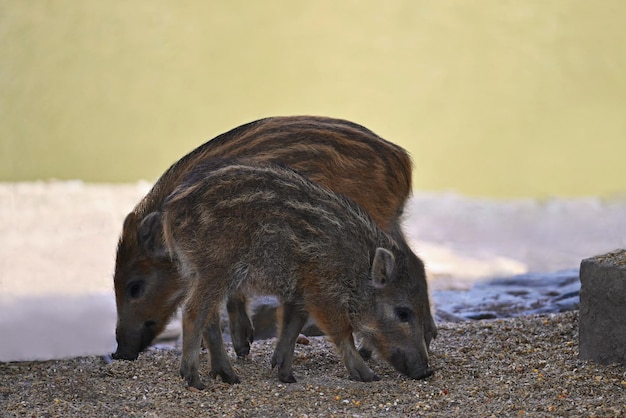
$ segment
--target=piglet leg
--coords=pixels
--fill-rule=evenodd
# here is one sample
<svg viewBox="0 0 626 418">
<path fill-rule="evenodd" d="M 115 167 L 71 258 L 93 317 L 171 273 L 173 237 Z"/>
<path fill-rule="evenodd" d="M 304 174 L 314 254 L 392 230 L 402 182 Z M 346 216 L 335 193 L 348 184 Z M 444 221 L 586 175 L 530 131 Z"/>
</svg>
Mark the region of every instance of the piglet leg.
<svg viewBox="0 0 626 418">
<path fill-rule="evenodd" d="M 366 382 L 381 380 L 367 365 L 365 361 L 356 348 L 352 332 L 352 327 L 347 312 L 342 310 L 339 303 L 334 304 L 327 301 L 324 303 L 319 303 L 311 304 L 307 306 L 311 315 L 315 318 L 318 325 L 331 339 L 337 348 L 344 364 L 353 379 Z"/>
<path fill-rule="evenodd" d="M 330 336 L 337 347 L 343 362 L 352 378 L 359 381 L 367 382 L 381 380 L 367 365 L 357 349 L 356 349 L 353 337 L 351 333 L 347 334 Z"/>
<path fill-rule="evenodd" d="M 284 303 L 282 308 L 283 310 L 280 335 L 271 362 L 272 368 L 278 366 L 278 374 L 279 380 L 285 383 L 292 383 L 296 382 L 292 369 L 295 347 L 298 336 L 308 317 L 307 313 L 290 303 Z"/>
<path fill-rule="evenodd" d="M 214 378 L 219 375 L 221 377 L 222 381 L 230 384 L 239 383 L 240 380 L 234 371 L 227 356 L 224 346 L 220 324 L 219 317 L 216 315 L 211 318 L 207 327 L 205 328 L 204 337 L 209 349 L 211 365 L 211 370 L 210 375 Z"/>
<path fill-rule="evenodd" d="M 246 295 L 239 291 L 233 295 L 229 296 L 227 303 L 227 309 L 229 317 L 230 328 L 233 346 L 238 357 L 242 358 L 248 355 L 250 351 L 250 346 L 253 341 L 253 326 L 247 313 L 246 306 Z"/>
<path fill-rule="evenodd" d="M 199 356 L 201 345 L 201 333 L 202 325 L 198 319 L 196 310 L 187 308 L 183 310 L 183 339 L 182 356 L 180 368 L 180 374 L 185 380 L 189 386 L 201 390 L 205 388 L 204 384 L 201 380 L 198 373 L 199 363 Z"/>
</svg>

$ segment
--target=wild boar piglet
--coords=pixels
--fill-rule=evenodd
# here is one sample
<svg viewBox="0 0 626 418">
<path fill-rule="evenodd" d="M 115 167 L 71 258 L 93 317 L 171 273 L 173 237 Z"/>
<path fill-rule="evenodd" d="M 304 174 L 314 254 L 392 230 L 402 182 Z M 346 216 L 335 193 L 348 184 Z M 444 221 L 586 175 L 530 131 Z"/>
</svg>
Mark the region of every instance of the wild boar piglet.
<svg viewBox="0 0 626 418">
<path fill-rule="evenodd" d="M 212 160 L 236 158 L 250 162 L 274 163 L 291 167 L 313 181 L 349 198 L 363 208 L 382 230 L 390 234 L 408 257 L 409 274 L 419 282 L 415 297 L 419 298 L 426 346 L 437 336 L 437 328 L 432 318 L 426 279 L 422 276 L 422 263 L 409 247 L 400 227 L 400 221 L 404 206 L 411 192 L 412 163 L 408 154 L 402 147 L 385 140 L 361 125 L 345 120 L 314 116 L 287 116 L 266 118 L 237 127 L 199 146 L 172 165 L 157 181 L 149 192 L 126 217 L 118 243 L 114 279 L 118 321 L 116 330 L 118 346 L 113 358 L 134 360 L 164 328 L 180 305 L 183 292 L 181 278 L 171 259 L 163 253 L 149 251 L 145 244 L 152 241 L 150 223 L 146 219 L 151 213 L 161 211 L 165 200 L 195 168 Z M 238 356 L 245 357 L 249 352 L 253 337 L 253 326 L 246 309 L 247 297 L 242 291 L 229 294 L 227 304 L 233 345 Z M 362 352 L 370 351 L 365 345 Z"/>
<path fill-rule="evenodd" d="M 181 277 L 183 308 L 183 350 L 180 372 L 190 386 L 200 389 L 205 388 L 198 371 L 200 347 L 203 336 L 209 350 L 212 376 L 219 376 L 227 383 L 239 382 L 224 349 L 219 320 L 219 309 L 225 299 L 238 292 L 276 295 L 287 309 L 271 363 L 278 366 L 278 378 L 285 382 L 295 382 L 292 367 L 296 337 L 310 314 L 335 345 L 351 377 L 361 381 L 378 380 L 377 376 L 367 365 L 355 347 L 353 334 L 358 333 L 368 347 L 375 349 L 398 370 L 418 380 L 433 374 L 428 364 L 428 353 L 424 337 L 423 312 L 419 299 L 419 280 L 408 273 L 409 258 L 404 247 L 380 229 L 364 210 L 348 199 L 332 192 L 290 169 L 271 164 L 253 165 L 236 161 L 215 161 L 197 167 L 166 201 L 161 211 L 152 213 L 145 218 L 141 229 L 149 232 L 150 241 L 144 244 L 151 252 L 165 254 L 173 260 Z M 423 263 L 419 272 L 424 280 Z"/>
</svg>

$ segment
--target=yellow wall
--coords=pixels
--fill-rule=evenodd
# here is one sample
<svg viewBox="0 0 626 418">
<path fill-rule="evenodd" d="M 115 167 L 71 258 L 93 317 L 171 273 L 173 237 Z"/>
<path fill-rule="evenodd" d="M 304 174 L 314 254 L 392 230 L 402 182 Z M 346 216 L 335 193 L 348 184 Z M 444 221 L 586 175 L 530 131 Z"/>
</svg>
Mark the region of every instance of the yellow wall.
<svg viewBox="0 0 626 418">
<path fill-rule="evenodd" d="M 200 143 L 239 124 L 274 114 L 320 114 L 347 118 L 363 124 L 411 151 L 415 164 L 415 187 L 424 190 L 456 190 L 467 194 L 493 196 L 609 195 L 626 192 L 626 3 L 622 0 L 521 0 L 257 1 L 148 1 L 54 0 L 26 1 L 0 0 L 0 181 L 79 178 L 88 181 L 127 181 L 156 178 L 175 160 Z"/>
</svg>

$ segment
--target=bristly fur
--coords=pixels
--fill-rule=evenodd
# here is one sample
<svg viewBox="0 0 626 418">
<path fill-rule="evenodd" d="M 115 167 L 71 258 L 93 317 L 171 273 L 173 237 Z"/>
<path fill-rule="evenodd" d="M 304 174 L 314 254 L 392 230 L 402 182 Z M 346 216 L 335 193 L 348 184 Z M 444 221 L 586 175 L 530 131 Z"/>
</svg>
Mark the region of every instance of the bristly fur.
<svg viewBox="0 0 626 418">
<path fill-rule="evenodd" d="M 146 197 L 135 207 L 134 212 L 140 217 L 158 209 L 166 196 L 170 194 L 195 166 L 202 162 L 217 158 L 237 158 L 285 165 L 297 170 L 312 180 L 350 197 L 366 210 L 382 228 L 386 228 L 389 221 L 400 215 L 411 190 L 411 160 L 407 152 L 400 147 L 381 138 L 363 126 L 344 120 L 311 116 L 291 116 L 266 118 L 246 124 L 220 135 L 197 148 L 179 160 L 163 174 Z M 376 195 L 355 189 L 368 183 L 379 191 Z M 343 173 L 351 173 L 348 179 Z"/>
<path fill-rule="evenodd" d="M 406 202 L 411 192 L 411 159 L 404 149 L 381 138 L 363 126 L 344 120 L 313 116 L 289 116 L 263 119 L 240 126 L 205 143 L 180 159 L 161 176 L 147 195 L 140 201 L 126 218 L 117 248 L 114 282 L 118 312 L 118 350 L 126 357 L 136 356 L 136 330 L 141 328 L 142 323 L 156 323 L 156 335 L 162 329 L 177 307 L 172 301 L 180 291 L 180 276 L 171 259 L 150 252 L 142 243 L 139 234 L 143 221 L 153 213 L 161 211 L 166 198 L 200 165 L 232 159 L 253 163 L 275 164 L 295 170 L 314 182 L 357 203 L 381 229 L 389 233 L 413 260 L 415 278 L 420 276 L 421 262 L 411 251 L 402 233 L 399 223 Z M 228 303 L 232 338 L 238 355 L 244 356 L 248 353 L 253 334 L 252 326 L 246 312 L 245 297 L 240 295 Z M 430 325 L 429 335 L 436 336 L 436 329 L 430 311 L 426 280 L 422 281 L 419 293 L 424 311 L 422 315 Z M 130 300 L 128 292 L 129 286 L 134 282 L 147 284 L 141 298 Z"/>
<path fill-rule="evenodd" d="M 426 376 L 429 372 L 423 324 L 420 317 L 420 282 L 426 279 L 422 267 L 417 278 L 409 274 L 407 249 L 381 230 L 365 211 L 349 199 L 311 181 L 294 170 L 267 163 L 217 160 L 197 166 L 166 200 L 161 213 L 164 245 L 176 261 L 187 290 L 183 319 L 185 324 L 181 370 L 190 385 L 203 386 L 197 375 L 197 340 L 202 329 L 219 329 L 219 308 L 227 297 L 240 291 L 275 295 L 291 309 L 297 319 L 311 314 L 319 326 L 336 342 L 351 376 L 366 381 L 374 380 L 375 376 L 358 355 L 352 339 L 353 332 L 366 329 L 365 337 L 401 371 L 412 376 Z M 212 333 L 208 342 L 214 371 L 228 381 L 237 382 L 238 378 L 224 355 L 221 338 Z M 293 342 L 303 323 L 288 315 L 277 346 L 277 357 L 290 359 L 293 355 Z M 279 375 L 283 381 L 292 382 L 291 360 L 280 362 Z M 398 309 L 406 314 L 399 320 Z"/>
</svg>

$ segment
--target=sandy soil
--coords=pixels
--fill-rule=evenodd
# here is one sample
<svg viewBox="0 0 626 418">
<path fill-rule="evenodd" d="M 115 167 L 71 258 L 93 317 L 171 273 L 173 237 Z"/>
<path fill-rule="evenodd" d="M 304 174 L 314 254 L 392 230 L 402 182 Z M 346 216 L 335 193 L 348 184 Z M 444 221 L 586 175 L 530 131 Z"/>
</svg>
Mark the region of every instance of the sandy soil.
<svg viewBox="0 0 626 418">
<path fill-rule="evenodd" d="M 322 337 L 311 338 L 311 345 L 297 345 L 294 372 L 298 383 L 281 385 L 269 366 L 274 340 L 254 342 L 250 356 L 246 361 L 235 360 L 231 349 L 230 355 L 242 383 L 232 386 L 209 379 L 206 353 L 202 357 L 201 374 L 208 385 L 204 391 L 189 390 L 178 376 L 179 350 L 152 350 L 142 354 L 136 362 L 116 361 L 107 364 L 101 357 L 88 357 L 44 362 L 0 363 L 0 416 L 151 417 L 210 416 L 239 417 L 318 417 L 421 416 L 444 417 L 530 416 L 597 417 L 626 415 L 626 369 L 622 366 L 601 366 L 577 360 L 577 312 L 503 320 L 441 325 L 440 336 L 432 345 L 431 364 L 438 370 L 427 380 L 411 380 L 393 370 L 386 362 L 374 359 L 369 365 L 381 376 L 381 381 L 369 383 L 351 381 L 332 346 Z"/>
</svg>

